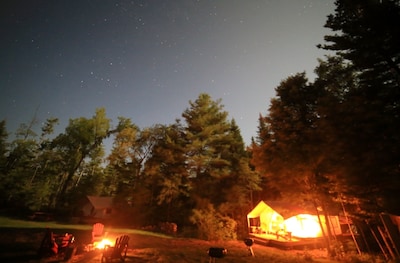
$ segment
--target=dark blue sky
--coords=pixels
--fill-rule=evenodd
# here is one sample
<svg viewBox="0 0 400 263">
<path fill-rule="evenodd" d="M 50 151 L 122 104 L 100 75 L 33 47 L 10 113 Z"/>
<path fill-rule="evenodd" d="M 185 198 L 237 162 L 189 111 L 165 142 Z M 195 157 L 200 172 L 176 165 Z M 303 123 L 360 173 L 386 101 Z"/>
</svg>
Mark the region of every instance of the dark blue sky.
<svg viewBox="0 0 400 263">
<path fill-rule="evenodd" d="M 312 80 L 313 70 L 317 65 L 317 58 L 323 58 L 324 52 L 315 46 L 323 41 L 323 36 L 331 32 L 323 27 L 327 15 L 334 12 L 333 0 L 241 0 L 200 1 L 182 0 L 171 1 L 57 0 L 6 0 L 1 2 L 0 32 L 2 37 L 0 45 L 0 119 L 6 119 L 8 131 L 14 133 L 19 124 L 30 122 L 37 110 L 38 125 L 50 117 L 60 118 L 59 132 L 63 131 L 70 118 L 91 117 L 99 107 L 104 107 L 115 126 L 118 116 L 130 117 L 133 122 L 142 128 L 157 124 L 172 124 L 189 105 L 189 100 L 193 101 L 203 92 L 210 94 L 214 100 L 221 99 L 230 118 L 234 118 L 241 129 L 244 142 L 249 143 L 252 136 L 256 136 L 259 115 L 267 112 L 270 100 L 275 94 L 274 90 L 282 80 L 295 73 L 305 71 Z"/>
</svg>

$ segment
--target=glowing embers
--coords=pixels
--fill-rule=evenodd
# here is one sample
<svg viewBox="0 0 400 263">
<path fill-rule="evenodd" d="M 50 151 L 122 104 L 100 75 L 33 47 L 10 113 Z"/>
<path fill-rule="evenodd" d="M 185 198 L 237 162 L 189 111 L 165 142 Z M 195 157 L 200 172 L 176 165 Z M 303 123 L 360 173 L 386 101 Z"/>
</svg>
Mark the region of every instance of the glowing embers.
<svg viewBox="0 0 400 263">
<path fill-rule="evenodd" d="M 284 223 L 286 228 L 286 232 L 291 232 L 291 235 L 296 237 L 305 238 L 310 238 L 321 237 L 322 233 L 318 218 L 316 215 L 304 214 L 298 214 L 300 215 L 293 216 L 285 220 Z"/>
<path fill-rule="evenodd" d="M 107 246 L 111 246 L 114 244 L 108 239 L 102 239 L 102 240 L 98 242 L 94 242 L 93 245 L 94 248 L 97 249 L 103 249 Z"/>
</svg>

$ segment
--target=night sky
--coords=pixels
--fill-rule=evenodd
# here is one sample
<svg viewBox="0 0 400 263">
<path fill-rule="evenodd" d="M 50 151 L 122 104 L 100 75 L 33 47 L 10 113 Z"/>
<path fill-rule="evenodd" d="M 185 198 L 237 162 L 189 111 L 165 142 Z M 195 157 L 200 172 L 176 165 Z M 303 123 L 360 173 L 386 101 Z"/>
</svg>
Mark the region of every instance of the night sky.
<svg viewBox="0 0 400 263">
<path fill-rule="evenodd" d="M 282 80 L 295 73 L 306 71 L 310 80 L 314 79 L 313 70 L 317 65 L 317 58 L 323 58 L 325 52 L 316 47 L 330 31 L 323 27 L 327 15 L 334 12 L 334 0 L 225 0 L 215 1 L 169 0 L 132 1 L 98 0 L 2 0 L 1 4 L 0 31 L 1 35 L 0 50 L 0 120 L 6 119 L 8 131 L 13 133 L 21 123 L 29 123 L 35 115 L 39 122 L 37 127 L 48 118 L 55 117 L 61 119 L 57 133 L 63 132 L 70 118 L 93 117 L 96 108 L 104 107 L 113 125 L 117 125 L 117 116 L 131 118 L 133 123 L 143 128 L 157 124 L 172 124 L 189 105 L 189 100 L 195 101 L 200 93 L 209 93 L 214 100 L 221 99 L 230 118 L 234 118 L 239 126 L 245 143 L 249 144 L 252 136 L 256 136 L 259 114 L 266 114 L 276 88 Z"/>
</svg>

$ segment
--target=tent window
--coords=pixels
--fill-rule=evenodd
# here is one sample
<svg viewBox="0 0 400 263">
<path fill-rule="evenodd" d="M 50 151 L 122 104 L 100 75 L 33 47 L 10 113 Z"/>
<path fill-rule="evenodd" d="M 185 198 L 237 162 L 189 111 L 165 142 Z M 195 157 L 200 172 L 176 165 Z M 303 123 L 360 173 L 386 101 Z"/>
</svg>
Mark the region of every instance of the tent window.
<svg viewBox="0 0 400 263">
<path fill-rule="evenodd" d="M 252 226 L 259 227 L 260 225 L 260 217 L 255 217 L 257 218 L 250 218 L 250 226 Z"/>
</svg>

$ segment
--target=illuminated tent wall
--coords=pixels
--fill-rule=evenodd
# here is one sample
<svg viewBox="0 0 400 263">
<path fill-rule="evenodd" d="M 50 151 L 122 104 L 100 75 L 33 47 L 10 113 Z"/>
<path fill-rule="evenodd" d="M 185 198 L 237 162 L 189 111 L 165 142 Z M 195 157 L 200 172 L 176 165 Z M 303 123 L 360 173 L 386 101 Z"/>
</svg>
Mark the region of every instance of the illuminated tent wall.
<svg viewBox="0 0 400 263">
<path fill-rule="evenodd" d="M 247 215 L 250 232 L 259 234 L 274 233 L 284 227 L 284 218 L 277 212 L 272 208 L 262 201 L 260 201 L 258 205 Z"/>
<path fill-rule="evenodd" d="M 262 234 L 275 234 L 277 231 L 282 230 L 288 233 L 290 232 L 292 237 L 307 238 L 322 237 L 322 232 L 318 218 L 318 216 L 309 209 L 303 209 L 284 202 L 269 202 L 268 206 L 263 200 L 247 215 L 248 221 L 248 225 L 251 233 Z M 341 230 L 338 216 L 330 216 L 329 224 L 334 235 L 338 235 L 341 234 Z M 320 215 L 320 219 L 324 228 L 326 232 L 326 221 L 325 217 Z"/>
<path fill-rule="evenodd" d="M 326 234 L 327 232 L 326 226 L 327 224 L 325 216 L 320 215 L 320 219 L 319 219 L 317 215 L 307 214 L 299 214 L 286 219 L 284 222 L 286 228 L 284 229 L 288 232 L 291 232 L 292 236 L 296 237 L 305 238 L 322 237 L 323 235 L 321 228 L 321 224 L 323 227 Z M 338 216 L 329 216 L 329 223 L 332 231 L 334 235 L 342 234 Z M 319 220 L 322 220 L 320 224 Z"/>
</svg>

